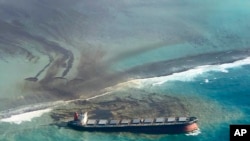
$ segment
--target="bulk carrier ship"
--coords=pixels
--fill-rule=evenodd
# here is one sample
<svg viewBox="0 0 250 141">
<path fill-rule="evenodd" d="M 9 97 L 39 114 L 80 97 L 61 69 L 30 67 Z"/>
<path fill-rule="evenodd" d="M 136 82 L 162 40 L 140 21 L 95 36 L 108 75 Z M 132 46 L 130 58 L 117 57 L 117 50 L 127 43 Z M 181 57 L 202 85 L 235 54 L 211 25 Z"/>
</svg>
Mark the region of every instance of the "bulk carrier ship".
<svg viewBox="0 0 250 141">
<path fill-rule="evenodd" d="M 114 119 L 110 120 L 106 119 L 88 119 L 88 117 L 87 113 L 78 115 L 79 114 L 75 112 L 74 116 L 74 120 L 68 122 L 69 127 L 77 130 L 93 132 L 130 132 L 135 133 L 156 134 L 174 134 L 192 132 L 198 129 L 197 123 L 198 119 L 195 117 L 167 117 L 147 118 L 143 119 L 139 118 L 133 119 Z"/>
</svg>

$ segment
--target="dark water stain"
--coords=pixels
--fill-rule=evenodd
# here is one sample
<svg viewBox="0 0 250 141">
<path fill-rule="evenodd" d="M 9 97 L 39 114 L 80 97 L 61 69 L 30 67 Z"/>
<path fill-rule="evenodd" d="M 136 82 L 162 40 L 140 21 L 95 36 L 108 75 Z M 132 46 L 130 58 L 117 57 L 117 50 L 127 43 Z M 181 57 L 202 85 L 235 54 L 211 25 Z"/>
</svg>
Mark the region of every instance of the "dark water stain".
<svg viewBox="0 0 250 141">
<path fill-rule="evenodd" d="M 153 63 L 145 64 L 132 68 L 125 73 L 127 73 L 133 77 L 146 78 L 158 76 L 164 76 L 179 72 L 185 71 L 194 68 L 198 66 L 207 65 L 214 65 L 219 64 L 230 63 L 248 57 L 250 54 L 250 48 L 245 48 L 247 49 L 236 50 L 238 49 L 225 51 L 217 52 L 213 52 L 204 54 L 200 54 L 192 56 L 189 56 L 181 58 L 170 60 L 161 61 Z"/>
<path fill-rule="evenodd" d="M 126 50 L 122 53 L 109 56 L 111 59 L 106 62 L 102 61 L 107 55 L 104 49 L 99 48 L 95 49 L 84 44 L 82 49 L 78 49 L 80 53 L 78 66 L 74 66 L 76 57 L 72 50 L 64 45 L 60 44 L 60 42 L 68 43 L 75 47 L 71 35 L 71 27 L 78 29 L 85 27 L 80 25 L 84 23 L 86 17 L 90 18 L 91 23 L 97 21 L 92 19 L 97 17 L 105 19 L 107 10 L 99 3 L 92 2 L 86 3 L 96 8 L 93 13 L 96 17 L 92 17 L 93 15 L 87 16 L 71 9 L 67 9 L 73 3 L 67 1 L 42 1 L 44 2 L 30 0 L 29 2 L 16 4 L 14 1 L 0 6 L 2 15 L 11 19 L 10 22 L 8 20 L 0 19 L 0 51 L 14 56 L 18 53 L 24 54 L 29 61 L 33 60 L 37 58 L 28 47 L 22 46 L 21 42 L 38 45 L 34 47 L 36 51 L 41 53 L 49 58 L 48 63 L 37 72 L 35 76 L 28 76 L 23 78 L 32 82 L 24 81 L 23 92 L 28 92 L 35 96 L 24 96 L 24 100 L 30 101 L 34 100 L 39 102 L 39 99 L 57 100 L 66 99 L 73 99 L 82 96 L 87 98 L 99 94 L 102 89 L 126 81 L 130 78 L 144 78 L 167 75 L 174 73 L 184 71 L 202 65 L 215 64 L 219 64 L 236 60 L 241 59 L 250 55 L 249 49 L 235 50 L 202 54 L 180 58 L 172 60 L 166 60 L 153 63 L 145 64 L 120 72 L 113 72 L 109 70 L 112 63 L 123 59 L 129 57 L 161 47 L 166 45 L 179 43 L 184 36 L 179 37 L 169 42 L 161 42 L 130 50 Z M 128 107 L 143 106 L 138 103 L 147 103 L 149 107 L 161 107 L 156 101 L 161 101 L 153 98 L 138 99 L 136 100 L 130 97 L 125 101 L 118 98 L 114 101 L 110 101 L 111 105 L 108 103 L 103 103 L 103 106 L 107 105 L 117 111 L 126 111 Z M 188 39 L 193 40 L 195 45 L 202 45 L 208 41 L 203 38 L 197 38 L 194 36 Z M 44 36 L 29 29 L 30 24 L 48 34 L 53 33 L 48 37 Z M 73 67 L 76 67 L 77 73 L 75 78 L 69 79 L 67 77 Z M 172 113 L 170 109 L 158 109 L 158 113 Z M 233 39 L 238 40 L 238 37 L 228 34 L 228 36 L 223 38 Z M 86 28 L 84 34 L 88 34 L 91 30 Z M 32 13 L 28 12 L 35 8 L 39 8 Z M 25 20 L 30 21 L 31 19 L 32 23 L 25 24 Z M 171 98 L 178 103 L 178 99 Z M 168 100 L 169 104 L 176 105 Z M 123 113 L 119 112 L 116 115 L 120 115 Z M 77 0 L 73 2 L 77 5 Z M 55 5 L 60 7 L 55 9 Z M 41 77 L 43 73 L 45 77 Z"/>
<path fill-rule="evenodd" d="M 88 112 L 89 114 L 89 118 L 93 118 L 98 119 L 102 118 L 109 119 L 133 118 L 159 117 L 174 116 L 188 116 L 190 111 L 186 107 L 183 100 L 177 97 L 170 96 L 166 95 L 161 95 L 154 93 L 144 93 L 144 95 L 140 97 L 136 97 L 129 95 L 124 98 L 117 96 L 110 96 L 109 95 L 109 99 L 94 99 L 90 101 L 82 100 L 76 101 L 65 107 L 61 107 L 52 111 L 51 117 L 56 121 L 66 121 L 72 118 L 75 111 L 81 113 Z"/>
<path fill-rule="evenodd" d="M 44 69 L 42 69 L 36 74 L 35 78 L 38 78 L 50 65 L 54 60 L 54 58 L 50 55 L 48 53 L 49 63 L 42 68 Z"/>
</svg>

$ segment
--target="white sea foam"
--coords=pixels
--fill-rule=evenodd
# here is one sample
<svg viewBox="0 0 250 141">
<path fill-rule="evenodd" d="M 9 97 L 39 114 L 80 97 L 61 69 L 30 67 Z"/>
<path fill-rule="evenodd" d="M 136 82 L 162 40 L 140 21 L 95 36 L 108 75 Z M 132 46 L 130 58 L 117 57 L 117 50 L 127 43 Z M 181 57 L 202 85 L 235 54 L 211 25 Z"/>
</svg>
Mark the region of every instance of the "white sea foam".
<svg viewBox="0 0 250 141">
<path fill-rule="evenodd" d="M 136 79 L 125 82 L 112 87 L 113 88 L 118 89 L 125 86 L 140 87 L 142 87 L 148 84 L 153 85 L 160 85 L 168 81 L 191 81 L 198 76 L 204 73 L 212 71 L 217 71 L 227 73 L 228 69 L 246 65 L 250 65 L 250 57 L 248 57 L 248 58 L 230 63 L 227 63 L 219 65 L 207 65 L 201 66 L 182 72 L 175 73 L 171 75 L 165 76 L 157 77 L 142 79 Z M 69 102 L 80 100 L 84 100 L 82 99 L 77 99 L 75 100 L 51 102 L 53 103 L 40 104 L 31 106 L 15 110 L 0 112 L 0 116 L 7 115 L 9 116 L 4 118 L 0 119 L 1 122 L 9 122 L 19 124 L 25 121 L 31 121 L 34 117 L 39 117 L 43 114 L 51 111 L 53 106 L 57 106 L 62 104 L 66 104 Z M 107 92 L 96 96 L 85 99 L 86 100 L 90 100 L 104 96 L 105 96 L 111 93 Z M 209 80 L 205 78 L 205 82 L 209 82 Z"/>
<path fill-rule="evenodd" d="M 28 112 L 16 115 L 12 115 L 11 117 L 2 119 L 0 121 L 3 122 L 7 122 L 12 123 L 19 124 L 25 121 L 30 121 L 34 118 L 42 116 L 43 114 L 51 111 L 52 109 L 49 108 L 47 109 L 40 110 Z"/>
<path fill-rule="evenodd" d="M 201 134 L 201 132 L 199 128 L 197 130 L 190 132 L 185 135 L 190 136 L 196 136 L 200 134 Z"/>
<path fill-rule="evenodd" d="M 111 93 L 109 92 L 108 92 L 95 96 L 91 97 L 86 99 L 87 101 L 93 99 L 100 97 L 105 96 Z"/>
<path fill-rule="evenodd" d="M 113 88 L 118 89 L 122 87 L 134 87 L 139 88 L 147 86 L 155 86 L 163 84 L 169 81 L 192 81 L 198 76 L 208 72 L 215 71 L 219 72 L 228 73 L 229 70 L 227 69 L 234 68 L 246 65 L 250 65 L 250 57 L 249 57 L 247 58 L 230 63 L 221 64 L 215 65 L 205 65 L 196 67 L 192 69 L 181 72 L 174 73 L 170 75 L 164 76 L 156 77 L 141 79 L 133 79 L 129 81 L 118 84 L 115 86 L 113 86 Z M 210 81 L 207 79 L 205 79 L 205 83 L 207 83 Z"/>
<path fill-rule="evenodd" d="M 102 93 L 102 94 L 91 97 L 87 98 L 82 98 L 71 100 L 65 101 L 65 103 L 68 103 L 76 101 L 86 100 L 87 101 L 97 98 L 111 94 L 111 92 L 105 92 L 107 93 Z"/>
<path fill-rule="evenodd" d="M 54 107 L 65 104 L 68 104 L 64 101 L 53 101 L 55 102 L 50 102 L 40 103 L 33 105 L 27 105 L 23 107 L 19 107 L 14 109 L 10 109 L 3 111 L 0 112 L 0 122 L 7 122 L 19 124 L 25 121 L 31 121 L 32 118 L 38 117 L 45 113 L 50 112 L 53 108 Z"/>
<path fill-rule="evenodd" d="M 182 72 L 174 73 L 172 75 L 157 77 L 142 79 L 138 79 L 130 81 L 139 86 L 143 86 L 141 85 L 143 84 L 160 85 L 166 82 L 171 81 L 192 81 L 198 76 L 208 72 L 215 71 L 219 72 L 228 73 L 228 69 L 242 66 L 246 65 L 250 65 L 250 57 L 248 57 L 248 58 L 230 63 L 221 64 L 217 65 L 209 65 L 199 66 L 192 69 L 188 70 Z M 208 80 L 204 80 L 207 82 L 208 82 Z"/>
</svg>

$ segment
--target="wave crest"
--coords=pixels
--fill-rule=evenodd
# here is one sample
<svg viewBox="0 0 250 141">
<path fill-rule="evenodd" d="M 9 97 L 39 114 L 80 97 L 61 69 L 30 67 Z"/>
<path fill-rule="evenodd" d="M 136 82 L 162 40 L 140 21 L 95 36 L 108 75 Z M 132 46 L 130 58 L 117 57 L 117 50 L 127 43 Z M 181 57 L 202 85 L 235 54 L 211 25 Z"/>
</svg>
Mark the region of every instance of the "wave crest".
<svg viewBox="0 0 250 141">
<path fill-rule="evenodd" d="M 51 111 L 53 109 L 48 108 L 48 109 L 39 110 L 25 113 L 20 114 L 11 116 L 12 117 L 1 119 L 0 121 L 3 122 L 7 122 L 11 123 L 20 124 L 25 121 L 30 121 L 34 118 L 42 116 L 45 113 L 47 113 Z"/>
<path fill-rule="evenodd" d="M 201 131 L 198 127 L 198 129 L 193 131 L 186 134 L 184 135 L 191 136 L 196 136 L 202 133 L 201 132 Z"/>
<path fill-rule="evenodd" d="M 230 63 L 221 64 L 213 65 L 206 65 L 200 66 L 181 72 L 174 73 L 170 75 L 164 76 L 156 77 L 141 79 L 135 79 L 124 83 L 130 83 L 135 85 L 133 86 L 137 85 L 137 87 L 141 87 L 149 84 L 154 86 L 157 85 L 161 85 L 169 81 L 181 81 L 185 82 L 188 81 L 192 81 L 197 77 L 205 73 L 213 71 L 216 72 L 220 72 L 227 73 L 230 71 L 227 69 L 239 67 L 246 65 L 250 65 L 250 57 L 247 57 L 247 58 Z"/>
</svg>

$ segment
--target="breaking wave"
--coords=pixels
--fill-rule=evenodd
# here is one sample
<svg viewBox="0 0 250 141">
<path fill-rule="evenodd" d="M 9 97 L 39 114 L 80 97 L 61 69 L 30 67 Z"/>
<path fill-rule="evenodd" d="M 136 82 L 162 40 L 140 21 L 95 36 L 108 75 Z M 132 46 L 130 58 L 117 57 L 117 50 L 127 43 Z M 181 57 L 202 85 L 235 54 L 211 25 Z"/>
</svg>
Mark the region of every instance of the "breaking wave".
<svg viewBox="0 0 250 141">
<path fill-rule="evenodd" d="M 228 69 L 242 66 L 246 65 L 250 65 L 250 57 L 247 58 L 242 60 L 239 60 L 231 63 L 227 63 L 218 65 L 209 65 L 199 66 L 193 69 L 188 70 L 183 72 L 177 73 L 175 73 L 171 75 L 163 77 L 159 79 L 160 81 L 154 83 L 154 85 L 159 85 L 164 83 L 168 81 L 193 81 L 196 77 L 205 73 L 213 71 L 216 72 L 221 72 L 228 73 Z M 157 81 L 158 78 L 153 78 L 153 79 Z"/>
<path fill-rule="evenodd" d="M 197 77 L 205 73 L 213 71 L 215 72 L 219 72 L 228 73 L 229 70 L 228 69 L 242 66 L 246 65 L 250 65 L 250 57 L 247 57 L 247 58 L 230 63 L 221 64 L 213 65 L 209 65 L 199 66 L 192 69 L 181 72 L 171 74 L 171 75 L 156 77 L 141 79 L 136 79 L 129 81 L 129 82 L 137 85 L 138 87 L 143 86 L 149 84 L 154 86 L 163 84 L 169 81 L 192 81 Z"/>
<path fill-rule="evenodd" d="M 201 134 L 201 130 L 198 128 L 197 130 L 190 132 L 184 135 L 191 136 L 196 136 L 200 134 Z"/>
<path fill-rule="evenodd" d="M 110 92 L 105 92 L 107 93 L 102 93 L 102 94 L 91 97 L 84 99 L 77 99 L 65 101 L 59 101 L 43 103 L 38 104 L 34 105 L 30 105 L 20 108 L 13 109 L 9 109 L 5 111 L 0 111 L 0 122 L 7 122 L 11 123 L 20 124 L 23 122 L 27 121 L 31 121 L 34 118 L 42 116 L 45 113 L 47 113 L 53 110 L 53 108 L 61 105 L 68 104 L 68 103 L 80 100 L 90 100 L 104 96 L 110 94 Z"/>
<path fill-rule="evenodd" d="M 209 65 L 199 66 L 192 69 L 188 70 L 182 72 L 174 73 L 170 75 L 158 77 L 149 78 L 141 79 L 135 79 L 125 82 L 117 84 L 117 85 L 107 89 L 109 91 L 117 90 L 118 89 L 129 86 L 130 87 L 143 87 L 147 85 L 160 85 L 169 81 L 192 81 L 198 76 L 208 72 L 215 71 L 219 72 L 228 73 L 228 69 L 242 66 L 246 65 L 250 65 L 250 57 L 230 63 L 221 64 L 215 65 Z M 49 112 L 56 106 L 69 103 L 70 102 L 80 100 L 90 100 L 111 94 L 111 92 L 107 92 L 96 96 L 91 97 L 84 99 L 78 99 L 66 101 L 62 101 L 50 102 L 33 105 L 26 106 L 22 108 L 11 109 L 4 111 L 0 111 L 0 121 L 3 122 L 7 122 L 19 124 L 23 122 L 24 121 L 31 121 L 32 118 L 38 117 L 45 113 Z M 205 80 L 205 82 L 210 82 L 207 80 Z M 191 133 L 195 135 L 197 133 Z"/>
<path fill-rule="evenodd" d="M 27 121 L 31 121 L 34 118 L 42 116 L 45 113 L 47 113 L 51 111 L 52 109 L 49 108 L 47 109 L 40 110 L 28 112 L 16 115 L 14 115 L 8 118 L 1 119 L 0 121 L 3 122 L 7 122 L 11 123 L 20 124 L 23 122 Z"/>
<path fill-rule="evenodd" d="M 0 121 L 3 122 L 7 122 L 19 124 L 23 122 L 24 121 L 31 121 L 33 118 L 41 116 L 44 113 L 46 113 L 52 110 L 53 108 L 54 107 L 59 105 L 65 103 L 64 101 L 58 101 L 54 102 L 50 102 L 42 103 L 34 105 L 27 105 L 24 107 L 20 107 L 13 109 L 9 109 L 4 111 L 0 111 Z"/>
</svg>

